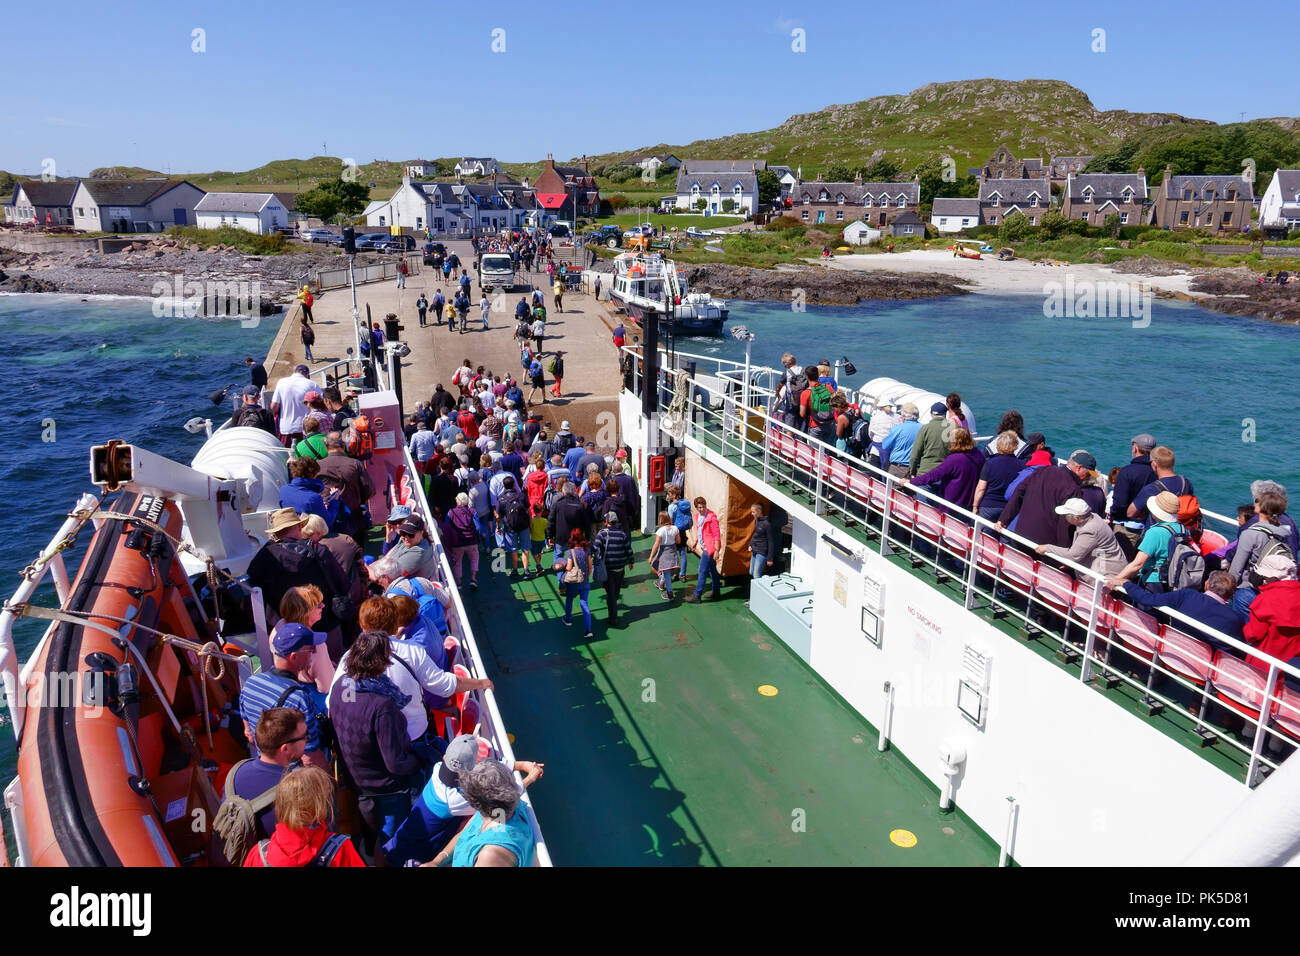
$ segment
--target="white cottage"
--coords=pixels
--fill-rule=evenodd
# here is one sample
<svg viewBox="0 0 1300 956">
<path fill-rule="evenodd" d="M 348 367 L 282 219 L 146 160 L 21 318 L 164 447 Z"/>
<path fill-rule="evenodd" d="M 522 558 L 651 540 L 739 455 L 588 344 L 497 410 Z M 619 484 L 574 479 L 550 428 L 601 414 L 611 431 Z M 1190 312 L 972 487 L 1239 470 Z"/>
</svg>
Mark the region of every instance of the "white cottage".
<svg viewBox="0 0 1300 956">
<path fill-rule="evenodd" d="M 195 225 L 195 208 L 206 193 L 184 180 L 164 179 L 118 180 L 87 179 L 80 181 L 72 199 L 73 225 L 79 231 L 130 232 L 161 232 L 168 227 Z"/>
<path fill-rule="evenodd" d="M 1271 235 L 1284 235 L 1293 230 L 1300 229 L 1300 170 L 1288 170 L 1278 169 L 1260 200 L 1259 219 L 1260 228 Z"/>
<path fill-rule="evenodd" d="M 73 221 L 71 203 L 77 187 L 77 181 L 56 181 L 30 180 L 16 183 L 12 197 L 4 205 L 5 222 L 18 224 L 57 225 L 71 225 Z"/>
<path fill-rule="evenodd" d="M 938 233 L 954 233 L 980 225 L 980 200 L 976 198 L 946 198 L 938 197 L 933 200 L 930 224 Z"/>
<path fill-rule="evenodd" d="M 686 160 L 677 173 L 675 207 L 682 210 L 696 210 L 703 199 L 705 209 L 714 214 L 723 213 L 724 200 L 731 200 L 731 210 L 738 215 L 752 215 L 758 204 L 757 171 L 767 168 L 765 161 L 722 161 Z"/>
<path fill-rule="evenodd" d="M 856 220 L 843 229 L 843 241 L 849 245 L 866 245 L 879 239 L 882 234 L 882 230 L 862 220 Z"/>
<path fill-rule="evenodd" d="M 289 211 L 274 193 L 209 192 L 199 201 L 194 210 L 197 227 L 204 229 L 215 229 L 228 226 L 257 234 L 264 235 L 289 226 Z"/>
</svg>

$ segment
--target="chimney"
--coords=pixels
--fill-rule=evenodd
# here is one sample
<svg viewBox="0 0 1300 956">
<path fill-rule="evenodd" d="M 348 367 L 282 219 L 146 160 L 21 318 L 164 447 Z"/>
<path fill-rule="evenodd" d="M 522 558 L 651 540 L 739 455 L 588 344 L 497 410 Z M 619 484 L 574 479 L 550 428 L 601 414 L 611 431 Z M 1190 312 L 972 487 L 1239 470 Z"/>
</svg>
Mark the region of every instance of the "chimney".
<svg viewBox="0 0 1300 956">
<path fill-rule="evenodd" d="M 860 168 L 856 173 L 853 181 L 855 185 L 861 185 L 863 181 L 861 172 Z"/>
</svg>

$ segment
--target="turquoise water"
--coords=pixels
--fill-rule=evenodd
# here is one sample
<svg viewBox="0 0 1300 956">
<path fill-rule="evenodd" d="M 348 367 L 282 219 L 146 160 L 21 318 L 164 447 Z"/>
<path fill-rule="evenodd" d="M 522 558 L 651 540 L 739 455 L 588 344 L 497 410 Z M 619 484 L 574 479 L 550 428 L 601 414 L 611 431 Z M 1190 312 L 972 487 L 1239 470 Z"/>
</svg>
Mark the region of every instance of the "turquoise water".
<svg viewBox="0 0 1300 956">
<path fill-rule="evenodd" d="M 278 316 L 244 328 L 237 320 L 155 318 L 149 300 L 0 295 L 0 339 L 4 344 L 11 392 L 7 452 L 0 460 L 0 487 L 5 507 L 0 508 L 0 590 L 7 601 L 19 583 L 18 572 L 38 555 L 83 492 L 96 492 L 88 473 L 88 447 L 116 438 L 140 444 L 157 453 L 187 463 L 205 440 L 182 429 L 182 424 L 194 416 L 212 417 L 215 425 L 228 416 L 228 408 L 216 409 L 206 397 L 214 389 L 248 380 L 243 356 L 263 358 L 280 325 Z M 6 711 L 0 714 L 0 786 L 7 782 L 14 768 L 14 751 Z M 18 621 L 15 631 L 21 658 L 25 658 L 45 629 L 39 621 Z M 54 604 L 53 586 L 47 581 L 34 599 L 38 604 Z M 72 552 L 72 562 L 79 560 L 91 535 L 86 533 Z"/>
<path fill-rule="evenodd" d="M 1250 481 L 1270 477 L 1300 496 L 1300 429 L 1292 419 L 1296 414 L 1295 370 L 1300 363 L 1300 329 L 1217 313 L 1183 301 L 1155 300 L 1148 328 L 1136 328 L 1126 319 L 1044 318 L 1040 297 L 971 295 L 944 299 L 870 303 L 851 308 L 811 307 L 795 314 L 788 304 L 732 301 L 729 325 L 744 325 L 757 336 L 751 349 L 754 363 L 778 367 L 782 352 L 791 351 L 800 362 L 849 357 L 859 374 L 839 382 L 856 387 L 882 375 L 942 394 L 957 390 L 973 411 L 980 432 L 991 433 L 1004 411 L 1013 407 L 1023 414 L 1028 431 L 1041 431 L 1058 455 L 1083 447 L 1094 454 L 1102 471 L 1129 462 L 1129 439 L 1146 431 L 1175 450 L 1178 471 L 1191 478 L 1204 507 L 1234 515 L 1236 505 L 1249 502 Z M 678 350 L 744 361 L 744 344 L 730 339 L 678 338 Z"/>
</svg>

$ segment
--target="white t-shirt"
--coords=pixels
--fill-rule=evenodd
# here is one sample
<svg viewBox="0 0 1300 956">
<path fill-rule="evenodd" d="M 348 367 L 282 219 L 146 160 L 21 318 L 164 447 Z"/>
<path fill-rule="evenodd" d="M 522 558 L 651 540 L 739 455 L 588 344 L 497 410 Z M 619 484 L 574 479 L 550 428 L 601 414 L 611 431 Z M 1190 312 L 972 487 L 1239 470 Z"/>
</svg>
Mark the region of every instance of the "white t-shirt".
<svg viewBox="0 0 1300 956">
<path fill-rule="evenodd" d="M 670 524 L 659 527 L 656 531 L 656 535 L 660 540 L 660 549 L 672 547 L 676 547 L 679 541 L 679 533 L 677 528 Z"/>
<path fill-rule="evenodd" d="M 303 400 L 306 392 L 320 388 L 308 378 L 296 372 L 294 374 L 280 380 L 275 387 L 272 402 L 279 405 L 280 411 L 279 429 L 282 436 L 301 432 L 304 418 L 309 410 Z"/>
<path fill-rule="evenodd" d="M 442 698 L 454 697 L 458 680 L 454 673 L 440 670 L 422 646 L 413 642 L 390 638 L 394 659 L 386 671 L 386 676 L 405 694 L 411 698 L 402 710 L 410 739 L 414 740 L 422 736 L 428 728 L 428 712 L 424 704 L 422 689 Z M 345 663 L 349 655 L 346 651 L 340 660 L 331 689 L 345 676 Z M 409 668 L 400 662 L 395 658 L 400 658 Z"/>
</svg>

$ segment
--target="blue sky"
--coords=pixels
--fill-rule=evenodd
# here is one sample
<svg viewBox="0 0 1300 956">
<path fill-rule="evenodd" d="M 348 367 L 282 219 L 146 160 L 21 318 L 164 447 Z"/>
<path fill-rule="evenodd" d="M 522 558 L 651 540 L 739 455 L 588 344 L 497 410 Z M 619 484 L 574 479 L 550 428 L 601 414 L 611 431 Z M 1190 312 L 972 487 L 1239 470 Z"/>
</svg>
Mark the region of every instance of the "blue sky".
<svg viewBox="0 0 1300 956">
<path fill-rule="evenodd" d="M 248 169 L 273 159 L 329 154 L 361 161 L 490 154 L 508 162 L 560 158 L 772 128 L 792 114 L 916 88 L 928 82 L 984 77 L 1061 79 L 1083 89 L 1099 109 L 1176 112 L 1220 122 L 1297 113 L 1293 62 L 1285 55 L 1258 57 L 1295 17 L 1276 1 L 1240 6 L 1191 0 L 1175 5 L 1023 3 L 1014 14 L 979 15 L 980 4 L 749 2 L 472 3 L 454 2 L 421 8 L 357 3 L 229 2 L 209 5 L 142 0 L 115 6 L 84 2 L 15 5 L 5 17 L 6 56 L 0 168 L 35 174 L 52 157 L 59 175 L 83 175 L 97 165 L 137 165 L 177 173 Z M 65 48 L 66 61 L 14 51 L 29 42 L 33 49 Z M 1105 52 L 1093 52 L 1093 30 L 1105 30 Z M 793 30 L 803 30 L 806 53 L 793 52 Z M 204 31 L 205 52 L 193 52 L 195 29 Z"/>
</svg>

